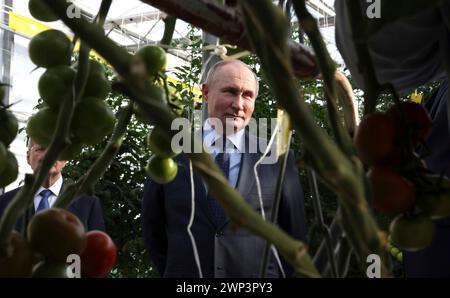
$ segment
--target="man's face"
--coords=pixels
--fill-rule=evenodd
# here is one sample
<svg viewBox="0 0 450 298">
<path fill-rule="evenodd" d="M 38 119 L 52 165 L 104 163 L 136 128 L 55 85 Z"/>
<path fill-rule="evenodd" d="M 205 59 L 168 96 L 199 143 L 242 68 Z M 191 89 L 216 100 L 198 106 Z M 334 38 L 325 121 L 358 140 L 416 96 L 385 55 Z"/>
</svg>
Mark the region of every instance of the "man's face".
<svg viewBox="0 0 450 298">
<path fill-rule="evenodd" d="M 227 123 L 231 125 L 235 133 L 245 127 L 249 122 L 253 113 L 256 96 L 256 82 L 253 73 L 243 65 L 236 63 L 231 63 L 220 67 L 215 73 L 210 84 L 204 84 L 202 89 L 204 98 L 208 105 L 208 116 L 221 119 L 224 131 Z M 227 131 L 230 131 L 231 126 Z"/>
<path fill-rule="evenodd" d="M 32 140 L 29 149 L 28 147 L 27 156 L 27 161 L 33 170 L 35 172 L 40 164 L 41 164 L 46 152 L 46 149 L 40 145 L 35 143 Z M 54 165 L 50 168 L 49 174 L 52 176 L 57 176 L 61 174 L 61 172 L 65 165 L 67 161 L 56 161 Z"/>
</svg>

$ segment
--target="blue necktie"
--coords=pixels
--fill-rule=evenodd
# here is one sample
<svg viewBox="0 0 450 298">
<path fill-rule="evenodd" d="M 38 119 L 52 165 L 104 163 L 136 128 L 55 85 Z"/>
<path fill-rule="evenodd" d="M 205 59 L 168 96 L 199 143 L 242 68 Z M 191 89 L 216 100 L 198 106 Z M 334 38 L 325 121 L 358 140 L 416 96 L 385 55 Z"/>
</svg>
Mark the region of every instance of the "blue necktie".
<svg viewBox="0 0 450 298">
<path fill-rule="evenodd" d="M 36 213 L 37 213 L 50 207 L 49 204 L 49 200 L 48 202 L 49 197 L 53 194 L 51 190 L 47 189 L 43 189 L 39 194 L 42 198 L 40 202 L 36 211 Z"/>
<path fill-rule="evenodd" d="M 221 227 L 226 222 L 227 218 L 225 213 L 223 209 L 220 205 L 217 200 L 208 194 L 208 199 L 209 205 L 211 209 L 214 220 L 217 227 Z M 215 159 L 215 161 L 223 172 L 226 178 L 228 178 L 229 174 L 230 159 L 228 153 L 218 153 L 218 154 Z"/>
</svg>

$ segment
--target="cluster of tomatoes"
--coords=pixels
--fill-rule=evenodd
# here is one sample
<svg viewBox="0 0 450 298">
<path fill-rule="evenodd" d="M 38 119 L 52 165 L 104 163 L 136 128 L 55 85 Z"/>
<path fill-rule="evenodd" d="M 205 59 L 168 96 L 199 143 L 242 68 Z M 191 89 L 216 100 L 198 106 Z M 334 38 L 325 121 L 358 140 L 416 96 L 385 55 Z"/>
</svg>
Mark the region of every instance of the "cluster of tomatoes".
<svg viewBox="0 0 450 298">
<path fill-rule="evenodd" d="M 39 93 L 43 103 L 38 112 L 31 116 L 27 125 L 27 133 L 35 142 L 45 147 L 49 145 L 55 130 L 59 112 L 62 102 L 68 97 L 75 96 L 75 80 L 77 68 L 77 62 L 71 65 L 72 43 L 63 32 L 56 30 L 47 30 L 33 37 L 29 45 L 29 54 L 31 61 L 39 67 L 43 67 L 47 69 L 40 78 L 38 84 Z M 71 159 L 79 153 L 84 145 L 93 145 L 99 143 L 104 137 L 112 132 L 116 119 L 114 114 L 108 106 L 105 101 L 111 89 L 103 65 L 92 58 L 89 62 L 89 70 L 85 87 L 80 101 L 76 103 L 73 118 L 70 126 L 69 143 L 59 157 L 62 161 Z"/>
<path fill-rule="evenodd" d="M 34 215 L 27 228 L 27 238 L 14 231 L 10 235 L 0 259 L 0 277 L 67 277 L 68 255 L 78 255 L 81 259 L 81 277 L 104 277 L 112 268 L 116 259 L 116 247 L 108 235 L 100 231 L 91 231 L 86 233 L 83 225 L 75 215 L 63 209 L 51 208 Z M 38 87 L 43 103 L 38 112 L 29 119 L 26 130 L 29 136 L 37 143 L 45 147 L 50 144 L 55 129 L 60 108 L 65 98 L 76 95 L 75 79 L 77 71 L 77 63 L 71 64 L 72 43 L 63 32 L 56 30 L 46 30 L 35 36 L 29 43 L 29 57 L 34 64 L 47 70 L 39 79 Z M 73 119 L 70 125 L 69 143 L 58 158 L 64 160 L 71 159 L 80 152 L 84 145 L 96 144 L 113 131 L 116 118 L 105 102 L 111 88 L 102 64 L 94 60 L 90 60 L 86 84 L 81 99 L 75 106 Z M 17 134 L 18 124 L 13 115 L 4 107 L 0 107 L 0 182 L 1 187 L 13 181 L 17 175 L 17 162 L 14 157 L 5 147 L 9 145 Z M 43 21 L 55 21 L 57 18 L 49 12 L 43 1 L 37 0 L 29 0 L 30 13 L 36 18 Z"/>
<path fill-rule="evenodd" d="M 1 103 L 5 93 L 4 86 L 0 84 L 0 152 L 0 187 L 6 186 L 13 182 L 16 178 L 18 174 L 18 163 L 14 155 L 8 149 L 8 147 L 15 138 L 17 134 L 18 130 L 18 122 L 15 116 L 4 106 Z"/>
<path fill-rule="evenodd" d="M 429 115 L 421 105 L 410 102 L 402 102 L 393 106 L 385 113 L 376 113 L 368 115 L 362 120 L 355 135 L 354 142 L 356 150 L 363 163 L 370 167 L 367 176 L 370 183 L 372 198 L 372 204 L 375 209 L 390 215 L 398 215 L 392 222 L 390 228 L 390 235 L 392 244 L 401 249 L 411 251 L 419 250 L 429 245 L 433 239 L 435 227 L 432 219 L 450 216 L 450 184 L 448 179 L 434 175 L 429 171 L 415 151 L 418 145 L 424 145 L 424 140 L 431 133 L 432 123 Z"/>
<path fill-rule="evenodd" d="M 146 169 L 147 174 L 156 182 L 161 184 L 171 182 L 176 176 L 178 171 L 178 167 L 173 158 L 173 157 L 180 153 L 178 152 L 174 152 L 171 147 L 171 139 L 160 130 L 162 129 L 155 127 L 148 136 L 147 143 L 150 149 L 153 153 L 147 164 Z"/>
<path fill-rule="evenodd" d="M 182 112 L 182 108 L 176 97 L 172 94 L 167 94 L 164 88 L 160 87 L 158 80 L 159 75 L 165 70 L 167 59 L 165 51 L 161 47 L 154 45 L 148 45 L 138 50 L 135 56 L 134 63 L 139 69 L 139 65 L 143 65 L 145 76 L 148 77 L 151 83 L 147 94 L 151 99 L 169 104 L 173 113 L 180 116 Z M 178 170 L 178 166 L 173 159 L 180 152 L 173 152 L 171 145 L 171 140 L 167 134 L 158 126 L 154 126 L 147 138 L 147 143 L 150 150 L 153 154 L 149 160 L 145 169 L 147 174 L 158 183 L 167 183 L 173 180 L 177 174 Z M 150 123 L 143 112 L 136 105 L 135 114 L 136 118 L 142 122 Z"/>
<path fill-rule="evenodd" d="M 75 274 L 77 270 L 81 271 L 81 277 L 105 277 L 115 265 L 117 249 L 110 237 L 105 232 L 94 230 L 86 233 L 83 225 L 76 216 L 66 210 L 57 208 L 50 208 L 35 215 L 30 222 L 27 229 L 28 241 L 19 233 L 15 231 L 11 234 L 7 246 L 7 255 L 0 259 L 0 277 L 52 277 L 61 278 L 68 277 L 68 268 L 74 261 L 69 256 L 73 254 L 79 256 L 79 263 L 80 267 L 70 271 Z"/>
</svg>

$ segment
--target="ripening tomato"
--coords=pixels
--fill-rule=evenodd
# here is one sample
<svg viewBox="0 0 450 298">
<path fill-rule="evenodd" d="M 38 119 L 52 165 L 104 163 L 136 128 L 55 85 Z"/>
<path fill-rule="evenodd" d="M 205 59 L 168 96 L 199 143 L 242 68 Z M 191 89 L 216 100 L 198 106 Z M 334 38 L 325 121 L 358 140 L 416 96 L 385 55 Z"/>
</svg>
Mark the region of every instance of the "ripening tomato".
<svg viewBox="0 0 450 298">
<path fill-rule="evenodd" d="M 432 241 L 434 237 L 435 229 L 434 223 L 426 216 L 422 215 L 406 216 L 401 214 L 391 222 L 390 229 L 392 244 L 403 250 L 410 251 L 415 251 L 420 250 L 428 246 Z"/>
<path fill-rule="evenodd" d="M 419 104 L 411 102 L 403 102 L 399 105 L 395 105 L 387 112 L 394 117 L 397 123 L 398 130 L 401 137 L 406 137 L 411 138 L 413 144 L 417 144 L 425 139 L 431 132 L 432 126 L 432 122 L 430 116 L 423 106 Z"/>
<path fill-rule="evenodd" d="M 375 208 L 385 213 L 392 214 L 403 212 L 410 209 L 414 204 L 416 196 L 414 185 L 409 181 L 396 173 L 391 168 L 379 166 L 374 166 L 369 171 L 367 175 L 371 186 L 373 197 L 372 203 Z"/>
<path fill-rule="evenodd" d="M 27 230 L 30 244 L 32 248 L 46 257 L 50 260 L 60 262 L 65 262 L 68 255 L 73 254 L 81 255 L 86 245 L 86 238 L 84 226 L 76 216 L 67 210 L 58 208 L 50 208 L 34 215 L 29 224 Z"/>
<path fill-rule="evenodd" d="M 354 139 L 354 144 L 358 155 L 364 163 L 368 165 L 395 164 L 400 161 L 399 147 L 397 141 L 397 137 L 396 125 L 394 119 L 386 114 L 374 113 L 375 114 L 370 114 L 363 118 L 356 131 Z"/>
<path fill-rule="evenodd" d="M 95 230 L 86 233 L 87 245 L 81 256 L 81 271 L 82 277 L 98 278 L 105 277 L 112 269 L 116 261 L 117 249 L 109 235 L 101 231 Z"/>
</svg>

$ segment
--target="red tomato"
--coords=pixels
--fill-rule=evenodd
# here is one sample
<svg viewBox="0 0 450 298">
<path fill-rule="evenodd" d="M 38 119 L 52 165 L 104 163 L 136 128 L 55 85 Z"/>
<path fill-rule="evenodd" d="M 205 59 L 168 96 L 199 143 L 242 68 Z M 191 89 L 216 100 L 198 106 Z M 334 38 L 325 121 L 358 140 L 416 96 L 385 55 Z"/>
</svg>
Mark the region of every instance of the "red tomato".
<svg viewBox="0 0 450 298">
<path fill-rule="evenodd" d="M 396 173 L 391 168 L 376 166 L 371 168 L 368 173 L 368 177 L 371 184 L 373 196 L 373 207 L 385 213 L 392 214 L 403 212 L 411 208 L 415 202 L 416 196 L 414 185 L 409 181 Z"/>
<path fill-rule="evenodd" d="M 411 102 L 403 102 L 399 105 L 395 105 L 387 112 L 394 117 L 402 137 L 409 137 L 413 142 L 413 144 L 417 144 L 422 141 L 431 133 L 432 123 L 431 119 L 429 115 L 423 106 L 419 104 Z M 404 117 L 404 120 L 401 118 Z"/>
<path fill-rule="evenodd" d="M 397 145 L 397 135 L 396 124 L 393 118 L 385 114 L 375 113 L 366 116 L 359 125 L 356 131 L 354 139 L 354 144 L 357 152 L 362 161 L 367 165 L 394 164 L 400 161 L 399 147 Z"/>
<path fill-rule="evenodd" d="M 111 270 L 115 263 L 116 259 L 117 248 L 111 238 L 105 233 L 101 231 L 95 230 L 86 233 L 87 241 L 87 245 L 81 256 L 81 269 L 82 277 L 88 277 L 92 278 L 97 277 L 105 277 Z"/>
</svg>

